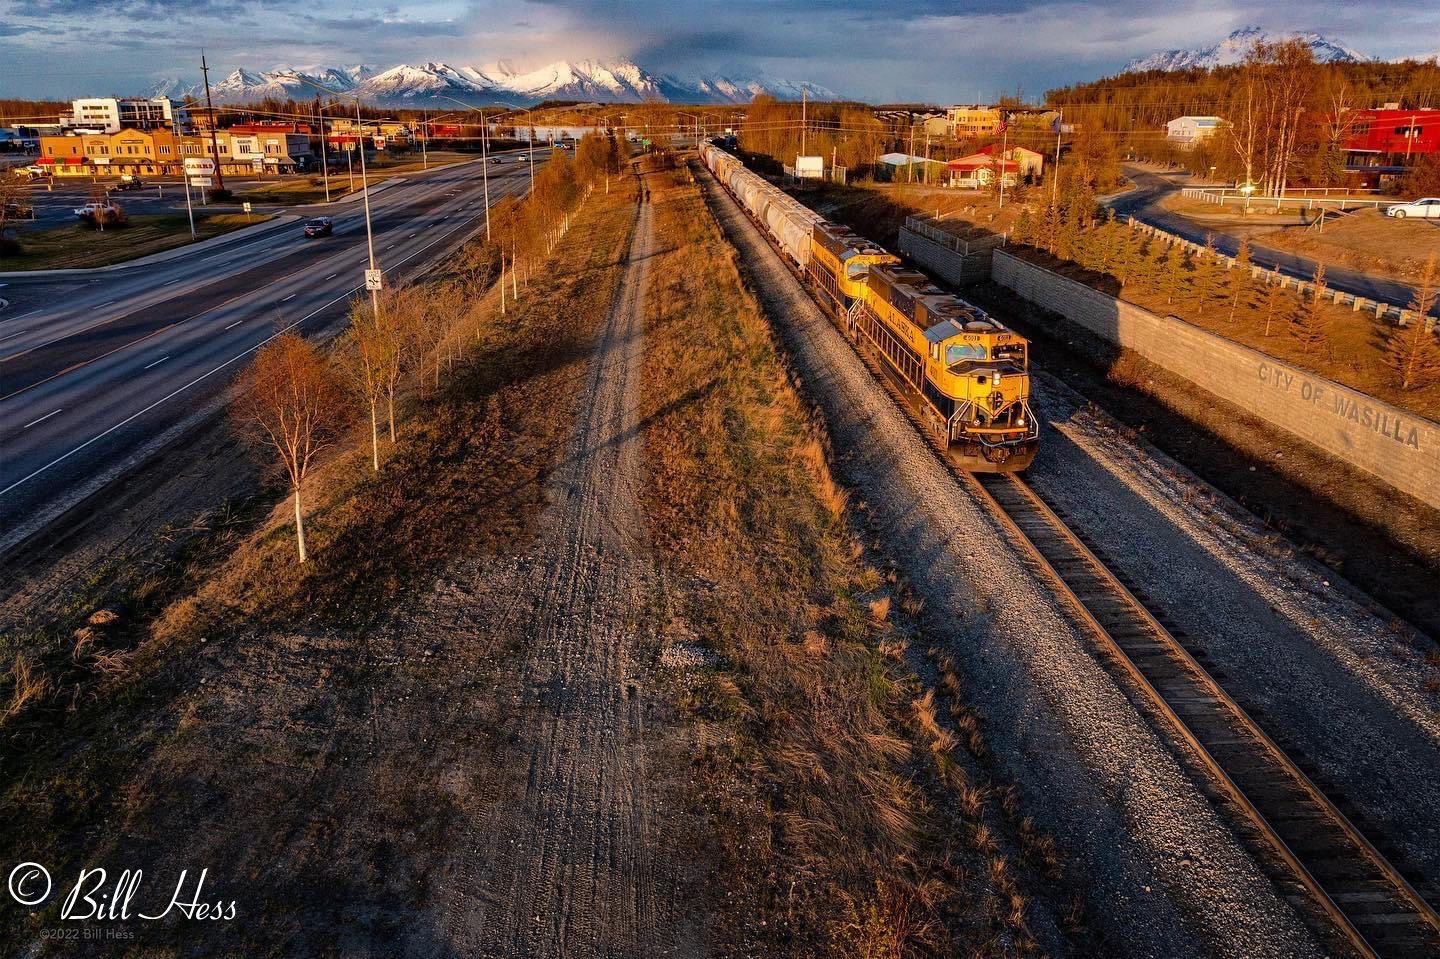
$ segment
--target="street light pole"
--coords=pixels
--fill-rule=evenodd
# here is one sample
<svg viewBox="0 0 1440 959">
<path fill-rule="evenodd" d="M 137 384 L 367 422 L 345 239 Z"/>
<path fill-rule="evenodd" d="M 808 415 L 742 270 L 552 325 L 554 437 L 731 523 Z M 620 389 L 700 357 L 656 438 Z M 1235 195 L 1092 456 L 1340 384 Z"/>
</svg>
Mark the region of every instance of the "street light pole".
<svg viewBox="0 0 1440 959">
<path fill-rule="evenodd" d="M 369 270 L 373 273 L 376 269 L 370 208 L 368 197 L 368 181 L 363 150 L 363 127 L 360 110 L 360 98 L 355 96 L 355 110 L 357 125 L 360 129 L 361 137 L 359 142 L 360 148 L 360 161 L 362 180 L 362 195 L 364 207 L 366 227 Z M 372 308 L 375 315 L 378 319 L 378 290 L 371 289 Z M 369 285 L 367 274 L 367 287 Z"/>
<path fill-rule="evenodd" d="M 422 108 L 421 140 L 422 146 L 422 168 L 428 171 L 428 132 L 427 111 Z"/>
<path fill-rule="evenodd" d="M 454 98 L 441 94 L 434 94 L 432 98 L 440 98 L 450 100 L 467 109 L 478 113 L 481 121 L 482 167 L 482 183 L 485 214 L 486 240 L 490 243 L 491 233 L 490 206 L 488 188 L 488 126 L 483 108 L 476 108 Z"/>
<path fill-rule="evenodd" d="M 327 205 L 332 201 L 328 181 L 328 156 L 326 144 L 326 137 L 323 113 L 323 107 L 317 95 L 317 118 L 321 143 L 322 161 L 322 176 L 324 184 L 325 195 Z"/>
</svg>

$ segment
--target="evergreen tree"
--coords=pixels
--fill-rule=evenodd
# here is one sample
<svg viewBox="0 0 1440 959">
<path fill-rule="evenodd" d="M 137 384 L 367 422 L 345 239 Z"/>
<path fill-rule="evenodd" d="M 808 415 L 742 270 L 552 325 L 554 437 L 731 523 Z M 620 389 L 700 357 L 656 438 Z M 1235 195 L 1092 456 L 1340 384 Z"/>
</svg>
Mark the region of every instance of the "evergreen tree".
<svg viewBox="0 0 1440 959">
<path fill-rule="evenodd" d="M 1166 246 L 1159 238 L 1151 236 L 1146 243 L 1137 276 L 1144 288 L 1157 294 L 1163 292 L 1165 283 Z"/>
<path fill-rule="evenodd" d="M 1253 284 L 1253 278 L 1251 273 L 1252 263 L 1252 253 L 1248 237 L 1242 237 L 1235 259 L 1235 268 L 1229 271 L 1229 281 L 1232 292 L 1232 305 L 1229 319 L 1233 324 L 1241 297 L 1248 295 Z"/>
<path fill-rule="evenodd" d="M 1313 354 L 1322 347 L 1329 348 L 1329 322 L 1322 296 L 1326 289 L 1324 264 L 1319 264 L 1313 277 L 1314 290 L 1308 299 L 1301 296 L 1290 317 L 1290 334 L 1299 343 L 1306 354 Z"/>
<path fill-rule="evenodd" d="M 1197 315 L 1201 315 L 1211 300 L 1219 296 L 1224 277 L 1222 275 L 1224 268 L 1220 262 L 1213 243 L 1213 237 L 1207 234 L 1205 249 L 1195 262 L 1194 285 Z"/>
<path fill-rule="evenodd" d="M 1133 230 L 1120 228 L 1117 232 L 1114 256 L 1114 268 L 1122 289 L 1129 285 L 1135 277 L 1141 263 L 1141 246 Z"/>
<path fill-rule="evenodd" d="M 1056 249 L 1056 240 L 1058 227 L 1057 216 L 1057 210 L 1052 206 L 1048 206 L 1045 210 L 1041 221 L 1039 235 L 1040 247 L 1053 255 Z"/>
<path fill-rule="evenodd" d="M 1268 275 L 1262 279 L 1261 298 L 1260 303 L 1265 322 L 1263 334 L 1266 338 L 1271 335 L 1273 322 L 1285 300 L 1285 290 Z"/>
<path fill-rule="evenodd" d="M 1176 299 L 1183 299 L 1188 282 L 1187 258 L 1184 249 L 1177 244 L 1172 244 L 1166 258 L 1162 282 L 1167 304 L 1173 304 Z"/>
<path fill-rule="evenodd" d="M 1440 379 L 1440 345 L 1435 328 L 1427 329 L 1427 318 L 1434 308 L 1437 298 L 1436 256 L 1432 253 L 1427 260 L 1410 307 L 1419 315 L 1405 327 L 1397 326 L 1388 337 L 1385 362 L 1395 373 L 1401 389 L 1406 390 L 1422 388 Z"/>
<path fill-rule="evenodd" d="M 1022 207 L 1012 227 L 1010 238 L 1012 242 L 1023 244 L 1032 244 L 1035 238 L 1035 224 L 1032 216 L 1029 207 Z"/>
</svg>

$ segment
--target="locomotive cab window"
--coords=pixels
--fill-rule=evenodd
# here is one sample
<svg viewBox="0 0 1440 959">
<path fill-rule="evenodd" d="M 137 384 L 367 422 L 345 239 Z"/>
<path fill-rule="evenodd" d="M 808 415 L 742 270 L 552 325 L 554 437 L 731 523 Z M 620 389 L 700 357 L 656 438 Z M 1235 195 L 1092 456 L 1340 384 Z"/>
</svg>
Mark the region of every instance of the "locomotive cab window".
<svg viewBox="0 0 1440 959">
<path fill-rule="evenodd" d="M 852 280 L 857 280 L 864 277 L 868 274 L 869 268 L 868 262 L 862 261 L 853 261 L 846 264 L 846 276 Z"/>
<path fill-rule="evenodd" d="M 946 365 L 952 367 L 962 363 L 987 360 L 987 351 L 983 344 L 956 343 L 946 346 Z"/>
</svg>

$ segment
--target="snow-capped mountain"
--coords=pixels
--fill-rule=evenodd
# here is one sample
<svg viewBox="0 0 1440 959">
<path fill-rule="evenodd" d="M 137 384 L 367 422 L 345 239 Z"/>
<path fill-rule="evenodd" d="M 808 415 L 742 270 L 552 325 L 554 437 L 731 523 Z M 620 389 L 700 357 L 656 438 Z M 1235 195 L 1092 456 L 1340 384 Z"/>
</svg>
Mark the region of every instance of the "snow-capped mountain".
<svg viewBox="0 0 1440 959">
<path fill-rule="evenodd" d="M 788 100 L 801 98 L 801 83 L 764 77 L 697 76 L 682 78 L 651 73 L 631 61 L 558 61 L 535 70 L 521 71 L 503 59 L 484 67 L 454 66 L 444 63 L 401 64 L 388 69 L 280 66 L 264 72 L 239 67 L 211 88 L 216 101 L 235 103 L 270 97 L 309 99 L 317 92 L 310 82 L 338 92 L 352 93 L 375 105 L 413 106 L 432 99 L 438 94 L 478 105 L 500 101 L 526 105 L 549 99 L 623 103 L 634 102 L 743 103 L 762 93 Z M 170 78 L 154 85 L 152 95 L 203 95 L 203 85 Z M 839 99 L 832 91 L 814 84 L 804 84 L 812 100 Z"/>
<path fill-rule="evenodd" d="M 346 92 L 373 75 L 373 68 L 362 65 L 348 67 L 318 66 L 293 67 L 281 65 L 264 72 L 238 68 L 212 84 L 212 97 L 221 102 L 242 102 L 271 97 L 301 100 L 313 98 L 318 92 L 313 84 L 338 92 Z M 187 95 L 203 98 L 205 92 L 203 81 L 175 77 L 159 80 L 150 88 L 149 95 L 181 99 Z"/>
<path fill-rule="evenodd" d="M 1154 70 L 1169 71 L 1239 64 L 1257 41 L 1276 42 L 1294 38 L 1302 40 L 1309 46 L 1318 62 L 1357 62 L 1372 59 L 1337 40 L 1312 32 L 1301 32 L 1268 34 L 1258 26 L 1247 26 L 1231 33 L 1228 37 L 1207 47 L 1163 51 L 1130 61 L 1124 72 L 1142 72 Z"/>
</svg>

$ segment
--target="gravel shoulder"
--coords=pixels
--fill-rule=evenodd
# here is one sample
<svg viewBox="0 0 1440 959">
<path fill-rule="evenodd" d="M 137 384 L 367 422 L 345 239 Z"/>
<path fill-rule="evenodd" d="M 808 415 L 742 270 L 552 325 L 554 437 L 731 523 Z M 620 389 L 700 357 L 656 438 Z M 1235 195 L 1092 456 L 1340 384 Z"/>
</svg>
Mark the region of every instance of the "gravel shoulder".
<svg viewBox="0 0 1440 959">
<path fill-rule="evenodd" d="M 732 202 L 706 179 L 714 210 L 749 267 L 750 278 L 788 347 L 809 394 L 824 412 L 837 447 L 838 471 L 870 517 L 873 529 L 926 604 L 925 625 L 964 670 L 973 699 L 986 711 L 986 735 L 1037 820 L 1054 831 L 1089 883 L 1089 910 L 1110 940 L 1135 955 L 1315 955 L 1320 948 L 1166 748 L 1098 664 L 1084 639 L 991 520 L 940 463 Z"/>
<path fill-rule="evenodd" d="M 1424 657 L 1431 644 L 1330 570 L 1301 555 L 1256 518 L 1092 406 L 1058 380 L 1041 375 L 1037 403 L 1050 429 L 1027 479 L 1048 501 L 1065 509 L 1068 523 L 1102 548 L 1206 653 L 1221 682 L 1275 735 L 1319 768 L 1321 782 L 1356 805 L 1372 836 L 1384 836 L 1405 853 L 1401 861 L 1431 878 L 1440 873 L 1440 825 L 1429 811 L 1440 806 L 1440 783 L 1431 772 L 1440 768 L 1440 693 L 1424 686 L 1432 671 Z"/>
</svg>

